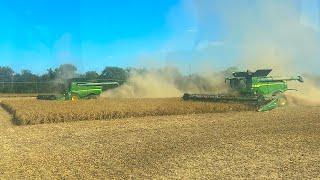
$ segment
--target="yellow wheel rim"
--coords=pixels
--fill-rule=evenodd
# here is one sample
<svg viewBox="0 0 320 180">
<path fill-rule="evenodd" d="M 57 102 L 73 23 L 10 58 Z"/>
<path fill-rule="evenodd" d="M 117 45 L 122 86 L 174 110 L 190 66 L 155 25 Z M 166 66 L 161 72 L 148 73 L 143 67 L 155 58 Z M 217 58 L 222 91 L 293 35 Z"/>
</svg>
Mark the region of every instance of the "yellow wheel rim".
<svg viewBox="0 0 320 180">
<path fill-rule="evenodd" d="M 73 101 L 77 101 L 78 100 L 78 96 L 76 95 L 72 95 L 71 100 Z"/>
</svg>

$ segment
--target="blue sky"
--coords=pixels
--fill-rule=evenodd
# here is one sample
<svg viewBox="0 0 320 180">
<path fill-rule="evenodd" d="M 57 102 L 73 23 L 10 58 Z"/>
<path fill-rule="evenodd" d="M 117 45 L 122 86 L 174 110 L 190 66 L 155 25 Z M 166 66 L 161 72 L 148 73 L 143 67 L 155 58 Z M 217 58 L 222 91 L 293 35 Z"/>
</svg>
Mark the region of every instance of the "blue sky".
<svg viewBox="0 0 320 180">
<path fill-rule="evenodd" d="M 218 58 L 223 60 L 215 64 L 216 67 L 225 67 L 233 64 L 233 60 L 237 55 L 230 56 L 230 50 L 234 54 L 238 53 L 233 44 L 229 44 L 227 48 L 223 48 L 226 28 L 215 13 L 201 14 L 194 9 L 194 4 L 192 0 L 157 0 L 153 1 L 147 0 L 67 0 L 0 0 L 0 66 L 7 65 L 12 67 L 17 71 L 28 68 L 37 73 L 43 73 L 48 67 L 55 67 L 63 63 L 72 63 L 77 65 L 80 71 L 96 70 L 100 71 L 106 66 L 119 66 L 123 67 L 134 66 L 156 66 L 164 63 L 171 64 L 178 64 L 184 68 L 192 64 L 196 65 L 195 60 L 199 58 L 208 61 L 212 58 Z M 304 12 L 303 20 L 306 24 L 316 29 L 319 16 L 315 12 L 319 9 L 314 7 L 314 3 L 303 3 L 302 8 Z M 216 48 L 202 54 L 199 49 L 207 48 L 210 44 Z M 242 4 L 251 5 L 244 0 Z"/>
<path fill-rule="evenodd" d="M 179 2 L 174 0 L 153 1 L 143 0 L 138 2 L 133 0 L 123 1 L 88 0 L 74 1 L 54 0 L 56 1 L 42 0 L 44 1 L 32 0 L 27 1 L 19 0 L 2 0 L 0 3 L 0 10 L 1 28 L 0 29 L 1 65 L 10 65 L 19 70 L 25 68 L 29 68 L 37 72 L 43 71 L 47 68 L 63 63 L 74 63 L 81 69 L 101 69 L 101 66 L 111 65 L 118 66 L 132 66 L 136 64 L 136 58 L 145 51 L 152 51 L 158 48 L 169 35 L 167 20 L 168 14 Z"/>
</svg>

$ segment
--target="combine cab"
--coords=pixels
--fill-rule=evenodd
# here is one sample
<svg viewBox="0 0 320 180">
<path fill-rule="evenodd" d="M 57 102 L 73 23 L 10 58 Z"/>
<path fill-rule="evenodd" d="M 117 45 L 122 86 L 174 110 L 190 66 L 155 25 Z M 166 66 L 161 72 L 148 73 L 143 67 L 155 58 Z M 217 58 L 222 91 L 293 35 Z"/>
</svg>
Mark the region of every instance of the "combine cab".
<svg viewBox="0 0 320 180">
<path fill-rule="evenodd" d="M 110 86 L 115 87 L 119 86 L 119 82 L 104 82 L 100 80 L 94 80 L 89 82 L 85 82 L 74 79 L 69 82 L 69 86 L 68 90 L 66 90 L 64 94 L 60 94 L 42 95 L 38 95 L 37 99 L 44 100 L 70 100 L 74 101 L 80 99 L 94 99 L 98 97 L 105 89 L 110 88 Z"/>
<path fill-rule="evenodd" d="M 258 111 L 262 112 L 271 110 L 275 108 L 287 105 L 287 99 L 283 92 L 294 89 L 288 89 L 287 81 L 296 81 L 303 82 L 303 78 L 301 76 L 293 77 L 272 77 L 268 76 L 272 70 L 270 69 L 264 69 L 262 70 L 258 70 L 255 72 L 246 71 L 248 72 L 234 72 L 232 78 L 226 78 L 226 82 L 229 82 L 230 88 L 234 91 L 236 95 L 226 95 L 220 94 L 216 95 L 200 94 L 190 94 L 186 93 L 183 97 L 184 100 L 207 101 L 218 102 L 242 102 L 254 105 L 258 107 Z"/>
</svg>

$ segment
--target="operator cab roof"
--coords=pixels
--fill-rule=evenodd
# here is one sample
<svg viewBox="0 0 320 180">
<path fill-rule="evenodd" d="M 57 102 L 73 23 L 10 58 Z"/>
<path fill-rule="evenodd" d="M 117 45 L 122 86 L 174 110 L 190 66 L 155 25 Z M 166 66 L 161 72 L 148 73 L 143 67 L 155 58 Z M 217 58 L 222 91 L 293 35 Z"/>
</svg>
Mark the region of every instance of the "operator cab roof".
<svg viewBox="0 0 320 180">
<path fill-rule="evenodd" d="M 252 72 L 248 70 L 247 72 L 234 72 L 233 75 L 235 77 L 265 77 L 269 75 L 271 73 L 272 69 L 262 69 L 260 70 L 255 71 L 257 72 Z"/>
</svg>

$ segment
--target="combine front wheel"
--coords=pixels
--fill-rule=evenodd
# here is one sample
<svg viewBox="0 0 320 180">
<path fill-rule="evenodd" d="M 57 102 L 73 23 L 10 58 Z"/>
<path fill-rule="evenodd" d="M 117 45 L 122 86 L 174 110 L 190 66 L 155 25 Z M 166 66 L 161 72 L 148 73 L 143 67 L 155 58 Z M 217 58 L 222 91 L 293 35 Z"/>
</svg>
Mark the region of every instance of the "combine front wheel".
<svg viewBox="0 0 320 180">
<path fill-rule="evenodd" d="M 76 101 L 80 98 L 75 94 L 74 93 L 71 97 L 71 98 L 72 101 Z"/>
</svg>

